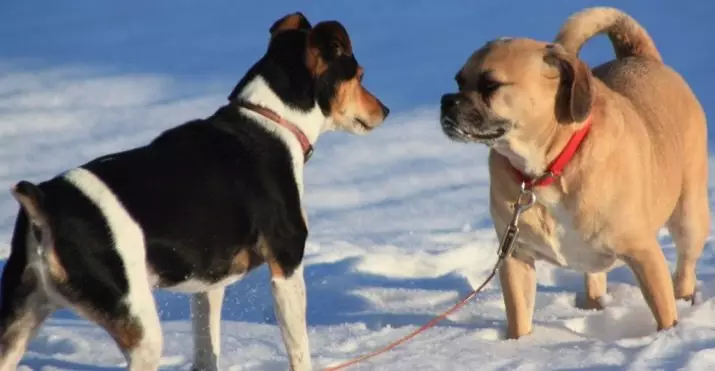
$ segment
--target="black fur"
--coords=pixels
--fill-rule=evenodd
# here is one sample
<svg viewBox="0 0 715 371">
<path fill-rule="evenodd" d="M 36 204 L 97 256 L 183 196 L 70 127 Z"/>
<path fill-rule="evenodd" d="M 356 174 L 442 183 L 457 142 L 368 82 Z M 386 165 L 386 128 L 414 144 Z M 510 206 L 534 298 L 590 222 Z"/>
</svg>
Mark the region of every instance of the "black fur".
<svg viewBox="0 0 715 371">
<path fill-rule="evenodd" d="M 158 274 L 161 286 L 172 286 L 192 278 L 210 282 L 218 281 L 228 276 L 234 257 L 247 248 L 258 264 L 264 260 L 255 249 L 261 237 L 271 254 L 288 277 L 302 261 L 308 230 L 302 215 L 299 193 L 294 176 L 291 153 L 283 142 L 250 118 L 240 113 L 233 101 L 208 118 L 188 122 L 166 131 L 145 146 L 97 158 L 81 166 L 100 178 L 112 191 L 144 232 L 149 266 Z M 62 176 L 37 184 L 44 195 L 43 211 L 48 216 L 58 258 L 67 273 L 67 281 L 58 288 L 70 301 L 88 305 L 111 317 L 122 317 L 126 309 L 117 299 L 127 294 L 128 286 L 121 260 L 114 247 L 107 223 L 96 206 Z M 312 108 L 316 99 L 315 80 L 305 65 L 304 56 L 307 32 L 290 30 L 282 32 L 274 38 L 265 55 L 248 72 L 231 95 L 232 99 L 256 76 L 261 75 L 286 105 L 305 110 Z M 20 283 L 26 267 L 26 243 L 27 219 L 21 212 L 17 219 L 11 254 L 3 274 L 0 317 L 7 320 L 24 295 L 32 287 Z"/>
</svg>

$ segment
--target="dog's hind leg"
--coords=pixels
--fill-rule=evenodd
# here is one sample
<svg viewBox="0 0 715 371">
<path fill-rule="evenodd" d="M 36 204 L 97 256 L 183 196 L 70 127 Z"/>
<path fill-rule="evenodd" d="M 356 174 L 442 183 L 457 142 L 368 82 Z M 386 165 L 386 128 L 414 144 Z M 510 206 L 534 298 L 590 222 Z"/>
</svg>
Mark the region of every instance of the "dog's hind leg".
<svg viewBox="0 0 715 371">
<path fill-rule="evenodd" d="M 30 182 L 19 182 L 12 190 L 12 195 L 20 204 L 21 210 L 17 217 L 12 239 L 12 251 L 3 271 L 1 284 L 0 303 L 0 371 L 14 370 L 20 361 L 28 345 L 45 319 L 59 307 L 51 302 L 48 296 L 57 280 L 62 278 L 63 273 L 57 263 L 48 219 L 42 206 L 42 192 Z"/>
<path fill-rule="evenodd" d="M 44 321 L 57 307 L 51 304 L 46 296 L 40 289 L 38 280 L 33 271 L 25 270 L 24 262 L 18 262 L 15 256 L 11 256 L 5 266 L 2 278 L 2 294 L 0 306 L 0 371 L 8 371 L 16 369 L 29 343 L 35 335 L 40 326 Z"/>
<path fill-rule="evenodd" d="M 192 370 L 212 371 L 218 369 L 220 353 L 220 332 L 221 312 L 225 289 L 222 287 L 203 293 L 197 293 L 192 296 L 192 303 L 191 307 L 192 317 L 192 323 L 194 335 L 194 357 Z"/>
<path fill-rule="evenodd" d="M 676 246 L 677 254 L 677 263 L 676 270 L 673 275 L 673 281 L 676 298 L 693 302 L 696 285 L 696 265 L 704 246 L 709 233 L 711 218 L 708 203 L 707 184 L 704 179 L 696 184 L 691 184 L 690 179 L 686 178 L 681 196 L 677 205 L 667 224 L 668 229 Z"/>
</svg>

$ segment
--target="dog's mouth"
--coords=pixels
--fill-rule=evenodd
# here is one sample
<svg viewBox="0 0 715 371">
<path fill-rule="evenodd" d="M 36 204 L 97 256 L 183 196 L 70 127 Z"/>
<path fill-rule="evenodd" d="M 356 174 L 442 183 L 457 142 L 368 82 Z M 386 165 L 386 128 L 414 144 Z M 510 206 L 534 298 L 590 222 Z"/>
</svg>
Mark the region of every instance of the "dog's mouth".
<svg viewBox="0 0 715 371">
<path fill-rule="evenodd" d="M 355 116 L 354 120 L 357 124 L 361 126 L 365 131 L 370 131 L 372 128 L 367 122 L 360 118 L 356 117 Z"/>
<path fill-rule="evenodd" d="M 468 131 L 462 128 L 455 120 L 445 115 L 442 119 L 442 124 L 443 130 L 447 136 L 454 140 L 463 141 L 474 141 L 479 142 L 492 141 L 500 138 L 506 134 L 506 128 L 500 127 L 486 130 L 474 131 Z"/>
</svg>

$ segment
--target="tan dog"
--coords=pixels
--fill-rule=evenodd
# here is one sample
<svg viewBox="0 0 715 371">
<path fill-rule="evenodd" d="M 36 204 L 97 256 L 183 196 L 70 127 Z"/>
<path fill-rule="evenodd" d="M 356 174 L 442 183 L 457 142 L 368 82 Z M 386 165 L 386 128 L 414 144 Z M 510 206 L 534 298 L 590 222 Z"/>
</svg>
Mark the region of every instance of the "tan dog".
<svg viewBox="0 0 715 371">
<path fill-rule="evenodd" d="M 706 120 L 702 107 L 683 78 L 665 64 L 647 32 L 627 14 L 612 8 L 589 8 L 568 18 L 553 44 L 527 39 L 501 39 L 490 42 L 473 54 L 456 76 L 460 92 L 442 96 L 441 121 L 445 133 L 455 141 L 484 143 L 490 146 L 491 213 L 500 239 L 511 218 L 521 181 L 547 176 L 533 186 L 537 204 L 518 221 L 521 232 L 515 249 L 499 270 L 506 309 L 509 339 L 531 333 L 536 286 L 534 264 L 537 259 L 586 273 L 586 299 L 583 308 L 601 308 L 599 300 L 606 292 L 606 272 L 624 262 L 632 269 L 660 330 L 677 324 L 675 298 L 692 300 L 696 282 L 695 267 L 709 233 L 710 219 L 707 196 L 707 149 Z M 606 32 L 612 41 L 617 59 L 590 70 L 576 55 L 583 44 L 593 36 Z M 677 267 L 671 283 L 668 266 L 657 239 L 658 230 L 666 224 L 677 248 Z M 567 161 L 562 173 L 547 177 L 555 159 Z M 575 143 L 574 151 L 561 155 L 563 148 Z"/>
</svg>

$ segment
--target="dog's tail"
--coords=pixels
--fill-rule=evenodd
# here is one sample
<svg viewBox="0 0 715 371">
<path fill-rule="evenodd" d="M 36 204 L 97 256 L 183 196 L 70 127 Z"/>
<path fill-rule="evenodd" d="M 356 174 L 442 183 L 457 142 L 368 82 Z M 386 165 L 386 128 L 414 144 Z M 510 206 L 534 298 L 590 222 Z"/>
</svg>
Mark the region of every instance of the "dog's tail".
<svg viewBox="0 0 715 371">
<path fill-rule="evenodd" d="M 44 260 L 49 249 L 54 245 L 53 241 L 54 239 L 48 216 L 44 206 L 44 193 L 34 184 L 24 180 L 19 182 L 10 189 L 13 196 L 18 202 L 28 221 L 28 226 L 35 243 L 33 244 L 21 243 L 21 245 L 30 246 L 34 246 L 33 251 L 28 251 L 30 260 L 37 258 Z M 20 241 L 24 241 L 23 236 L 14 236 Z M 17 247 L 21 246 L 13 246 L 13 250 Z M 22 232 L 17 229 L 16 232 Z"/>
<path fill-rule="evenodd" d="M 555 42 L 562 44 L 567 51 L 577 54 L 585 43 L 594 36 L 606 33 L 611 41 L 617 58 L 620 59 L 633 56 L 643 57 L 662 62 L 662 58 L 649 34 L 637 21 L 627 14 L 617 9 L 609 7 L 594 7 L 585 9 L 570 16 L 563 25 L 555 38 Z"/>
</svg>

